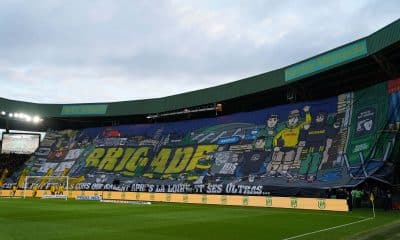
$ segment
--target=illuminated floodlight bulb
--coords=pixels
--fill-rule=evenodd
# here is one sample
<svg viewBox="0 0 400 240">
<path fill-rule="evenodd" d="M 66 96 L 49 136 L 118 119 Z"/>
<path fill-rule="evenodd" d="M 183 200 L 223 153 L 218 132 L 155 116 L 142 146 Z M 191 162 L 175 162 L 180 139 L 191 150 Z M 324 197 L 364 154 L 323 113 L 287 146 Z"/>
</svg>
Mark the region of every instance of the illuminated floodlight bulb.
<svg viewBox="0 0 400 240">
<path fill-rule="evenodd" d="M 19 113 L 14 113 L 14 117 L 16 118 L 19 118 Z"/>
<path fill-rule="evenodd" d="M 33 120 L 34 123 L 37 123 L 41 121 L 40 117 L 38 116 L 34 116 L 32 120 Z"/>
<path fill-rule="evenodd" d="M 10 117 L 13 117 L 13 114 L 11 113 L 10 112 L 8 116 Z"/>
<path fill-rule="evenodd" d="M 28 115 L 27 116 L 26 114 L 25 119 L 27 122 L 31 122 L 32 121 L 32 117 Z"/>
<path fill-rule="evenodd" d="M 4 115 L 2 116 L 6 115 L 6 112 L 5 111 L 1 111 L 1 115 Z"/>
</svg>

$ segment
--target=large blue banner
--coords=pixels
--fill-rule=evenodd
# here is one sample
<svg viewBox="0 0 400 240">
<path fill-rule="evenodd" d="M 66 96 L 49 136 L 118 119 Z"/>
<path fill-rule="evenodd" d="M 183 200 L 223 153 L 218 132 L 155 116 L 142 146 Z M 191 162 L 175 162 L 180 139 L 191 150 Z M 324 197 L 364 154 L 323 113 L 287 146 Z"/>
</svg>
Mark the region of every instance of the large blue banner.
<svg viewBox="0 0 400 240">
<path fill-rule="evenodd" d="M 316 193 L 315 189 L 321 189 L 356 185 L 370 177 L 389 160 L 399 127 L 399 79 L 376 85 L 356 92 L 348 93 L 323 100 L 284 105 L 252 112 L 245 112 L 213 118 L 190 120 L 168 123 L 141 124 L 79 130 L 49 131 L 35 155 L 20 172 L 8 181 L 10 185 L 19 178 L 21 184 L 26 175 L 57 176 L 70 176 L 70 184 L 74 189 L 164 192 L 184 192 L 265 195 L 271 194 L 290 195 L 298 194 L 311 195 Z M 42 180 L 29 182 L 30 187 L 37 185 L 41 188 L 47 188 L 51 182 Z"/>
</svg>

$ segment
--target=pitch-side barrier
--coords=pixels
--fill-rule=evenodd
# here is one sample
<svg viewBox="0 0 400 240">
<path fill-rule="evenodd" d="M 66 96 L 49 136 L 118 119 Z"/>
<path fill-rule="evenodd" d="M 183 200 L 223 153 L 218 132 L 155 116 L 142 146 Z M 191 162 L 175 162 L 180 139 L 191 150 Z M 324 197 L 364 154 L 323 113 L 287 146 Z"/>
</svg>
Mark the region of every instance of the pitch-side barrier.
<svg viewBox="0 0 400 240">
<path fill-rule="evenodd" d="M 74 199 L 78 196 L 99 196 L 105 200 L 143 201 L 155 202 L 178 203 L 204 204 L 221 205 L 242 206 L 259 207 L 284 208 L 318 210 L 335 211 L 348 211 L 347 203 L 345 199 L 304 198 L 298 197 L 285 197 L 263 196 L 222 195 L 200 194 L 165 193 L 131 192 L 103 191 L 74 191 L 72 190 L 68 192 L 68 199 Z M 24 197 L 24 190 L 18 190 L 14 192 L 11 190 L 0 190 L 0 197 L 12 197 L 10 196 L 20 197 Z M 26 190 L 25 195 L 27 197 L 32 197 L 41 198 L 45 195 L 49 195 L 51 191 L 45 190 L 39 190 L 35 193 L 31 190 Z"/>
</svg>

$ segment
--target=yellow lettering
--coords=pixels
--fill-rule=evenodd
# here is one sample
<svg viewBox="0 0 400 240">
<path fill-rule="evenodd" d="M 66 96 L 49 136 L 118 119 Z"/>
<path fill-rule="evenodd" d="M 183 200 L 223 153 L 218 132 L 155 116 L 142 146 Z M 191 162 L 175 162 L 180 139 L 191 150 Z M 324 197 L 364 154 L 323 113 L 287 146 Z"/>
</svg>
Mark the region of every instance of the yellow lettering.
<svg viewBox="0 0 400 240">
<path fill-rule="evenodd" d="M 151 172 L 159 173 L 163 173 L 165 169 L 167 161 L 168 161 L 171 151 L 171 149 L 167 148 L 162 148 L 157 155 L 153 160 L 150 165 L 151 169 Z"/>
<path fill-rule="evenodd" d="M 132 156 L 127 163 L 125 167 L 128 171 L 133 172 L 140 166 L 142 167 L 146 166 L 146 165 L 148 161 L 147 155 L 148 153 L 149 147 L 142 147 L 138 149 L 137 149 L 135 153 Z"/>
<path fill-rule="evenodd" d="M 174 156 L 165 172 L 166 174 L 179 173 L 183 171 L 187 165 L 192 155 L 194 150 L 193 147 L 188 147 L 184 148 L 177 148 L 175 152 Z"/>
<path fill-rule="evenodd" d="M 126 148 L 124 154 L 124 155 L 119 164 L 115 167 L 114 171 L 119 171 L 123 170 L 123 169 L 127 162 L 131 157 L 135 151 L 135 149 L 133 148 Z"/>
<path fill-rule="evenodd" d="M 109 148 L 106 155 L 104 157 L 100 163 L 98 167 L 99 170 L 103 170 L 102 169 L 110 171 L 113 170 L 117 162 L 117 161 L 122 155 L 124 151 L 124 149 L 122 148 Z"/>
<path fill-rule="evenodd" d="M 86 167 L 97 167 L 101 158 L 103 157 L 105 153 L 105 149 L 103 148 L 95 148 L 86 159 Z"/>
<path fill-rule="evenodd" d="M 217 149 L 218 145 L 201 145 L 197 147 L 197 149 L 192 158 L 186 169 L 187 172 L 196 168 L 199 160 L 203 158 L 205 158 L 207 153 L 213 152 Z"/>
</svg>

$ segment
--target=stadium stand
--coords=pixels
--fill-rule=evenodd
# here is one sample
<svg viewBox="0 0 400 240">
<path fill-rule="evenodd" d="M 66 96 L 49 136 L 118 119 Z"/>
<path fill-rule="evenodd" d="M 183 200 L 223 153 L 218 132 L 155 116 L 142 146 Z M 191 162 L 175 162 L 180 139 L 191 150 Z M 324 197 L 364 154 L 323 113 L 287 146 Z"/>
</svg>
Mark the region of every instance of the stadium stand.
<svg viewBox="0 0 400 240">
<path fill-rule="evenodd" d="M 400 114 L 400 80 L 398 71 L 400 64 L 400 21 L 397 21 L 371 35 L 288 67 L 221 86 L 163 98 L 112 103 L 82 104 L 39 104 L 0 99 L 4 112 L 10 112 L 14 109 L 25 109 L 30 114 L 39 113 L 44 119 L 43 124 L 35 127 L 3 117 L 0 123 L 9 128 L 25 128 L 29 130 L 48 130 L 35 155 L 18 170 L 20 183 L 26 175 L 43 176 L 70 176 L 73 180 L 70 186 L 76 190 L 109 190 L 127 192 L 198 193 L 236 195 L 325 197 L 329 188 L 344 196 L 345 188 L 359 188 L 367 182 L 378 182 L 387 187 L 397 182 L 399 174 L 393 171 L 398 165 Z M 15 179 L 6 179 L 10 187 Z M 386 194 L 376 192 L 378 197 Z M 371 187 L 364 191 L 373 192 Z"/>
<path fill-rule="evenodd" d="M 163 123 L 139 124 L 48 132 L 34 156 L 21 171 L 36 176 L 63 176 L 67 174 L 71 177 L 83 180 L 72 185 L 74 189 L 136 191 L 139 187 L 143 191 L 225 194 L 294 196 L 322 197 L 328 187 L 354 187 L 371 178 L 383 180 L 390 172 L 384 168 L 395 163 L 397 159 L 391 157 L 394 145 L 397 141 L 400 119 L 398 111 L 400 78 L 378 84 L 364 89 L 321 100 L 289 104 L 250 112 L 244 112 L 218 117 Z M 353 197 L 359 206 L 361 198 Z"/>
<path fill-rule="evenodd" d="M 23 167 L 25 162 L 31 157 L 31 155 L 25 154 L 0 154 L 0 187 L 2 187 L 4 182 L 6 178 L 10 178 L 14 173 L 22 167 Z"/>
</svg>

